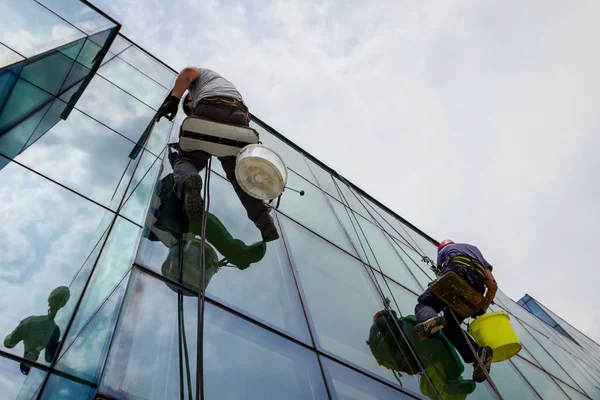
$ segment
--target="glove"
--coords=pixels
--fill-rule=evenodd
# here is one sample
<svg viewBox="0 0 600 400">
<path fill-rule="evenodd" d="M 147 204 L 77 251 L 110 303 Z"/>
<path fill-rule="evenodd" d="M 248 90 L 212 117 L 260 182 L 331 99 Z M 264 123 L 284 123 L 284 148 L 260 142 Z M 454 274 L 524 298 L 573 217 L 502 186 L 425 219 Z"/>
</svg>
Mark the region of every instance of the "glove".
<svg viewBox="0 0 600 400">
<path fill-rule="evenodd" d="M 163 103 L 158 112 L 156 120 L 158 122 L 164 115 L 169 121 L 173 120 L 177 113 L 180 99 L 172 95 Z"/>
</svg>

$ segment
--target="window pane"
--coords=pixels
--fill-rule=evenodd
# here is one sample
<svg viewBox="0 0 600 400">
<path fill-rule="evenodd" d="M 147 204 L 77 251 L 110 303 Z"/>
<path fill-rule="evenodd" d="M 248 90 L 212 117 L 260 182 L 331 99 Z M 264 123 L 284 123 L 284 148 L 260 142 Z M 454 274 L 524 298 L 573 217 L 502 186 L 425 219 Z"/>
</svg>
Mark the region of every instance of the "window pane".
<svg viewBox="0 0 600 400">
<path fill-rule="evenodd" d="M 302 154 L 297 151 L 279 139 L 255 122 L 251 122 L 251 127 L 259 133 L 261 142 L 273 148 L 282 156 L 287 167 L 312 183 L 317 184 Z M 298 188 L 291 186 L 295 189 L 299 189 Z"/>
<path fill-rule="evenodd" d="M 49 94 L 22 79 L 18 79 L 4 106 L 0 113 L 0 132 L 4 132 L 10 126 L 30 113 L 51 101 L 53 97 Z"/>
<path fill-rule="evenodd" d="M 414 310 L 417 304 L 417 298 L 418 296 L 388 278 L 384 278 L 380 273 L 374 270 L 375 276 L 379 286 L 383 292 L 385 298 L 390 299 L 390 306 L 397 312 L 399 316 L 405 316 L 414 314 Z"/>
<path fill-rule="evenodd" d="M 303 180 L 294 172 L 290 171 L 288 177 L 288 184 L 293 188 L 297 190 L 304 190 L 305 194 L 301 196 L 297 193 L 287 190 L 282 197 L 279 209 L 284 213 L 349 252 L 355 254 L 354 250 L 343 230 L 326 200 L 322 192 L 310 184 Z"/>
<path fill-rule="evenodd" d="M 147 151 L 143 151 L 140 162 L 136 170 L 125 197 L 123 206 L 118 213 L 141 225 L 143 222 L 147 205 L 152 193 L 161 164 L 160 159 Z"/>
<path fill-rule="evenodd" d="M 359 238 L 359 228 L 358 223 L 354 214 L 349 208 L 336 201 L 332 200 L 331 203 L 339 220 L 354 246 L 354 248 L 358 254 L 360 259 L 367 263 L 368 259 L 367 255 L 368 247 L 365 241 Z"/>
<path fill-rule="evenodd" d="M 56 366 L 58 370 L 97 384 L 106 357 L 110 340 L 114 331 L 119 310 L 128 280 L 126 276 L 114 290 L 108 293 L 106 298 L 95 307 L 92 314 L 78 312 L 68 338 L 63 348 L 63 352 Z M 89 303 L 91 296 L 86 296 L 83 301 L 85 306 Z"/>
<path fill-rule="evenodd" d="M 16 157 L 17 161 L 97 201 L 102 204 L 116 209 L 131 175 L 124 176 L 124 172 L 137 162 L 129 157 L 134 144 L 74 109 L 66 120 L 58 120 L 56 124 L 25 151 Z M 65 108 L 66 104 L 57 98 L 54 105 Z"/>
<path fill-rule="evenodd" d="M 29 370 L 27 374 L 21 372 L 22 365 L 17 362 L 0 356 L 0 393 L 2 393 L 2 398 L 6 400 L 20 400 L 33 398 L 42 383 L 46 373 L 36 368 L 31 368 L 22 364 L 25 368 Z"/>
<path fill-rule="evenodd" d="M 0 153 L 7 157 L 14 158 L 21 152 L 36 130 L 50 108 L 51 104 L 47 105 L 0 137 Z M 5 164 L 4 160 L 0 160 L 0 163 Z"/>
<path fill-rule="evenodd" d="M 98 73 L 149 106 L 155 109 L 159 108 L 168 93 L 167 89 L 153 81 L 122 60 L 117 57 L 101 66 Z"/>
<path fill-rule="evenodd" d="M 171 89 L 171 84 L 176 74 L 171 70 L 165 67 L 161 64 L 147 55 L 142 51 L 136 47 L 132 46 L 120 54 L 119 57 L 133 66 L 166 88 Z"/>
<path fill-rule="evenodd" d="M 514 356 L 511 360 L 514 364 L 531 384 L 532 384 L 543 399 L 569 399 L 560 389 L 549 374 L 529 363 L 518 356 Z"/>
<path fill-rule="evenodd" d="M 314 162 L 306 158 L 307 163 L 308 163 L 311 170 L 316 177 L 318 182 L 319 187 L 330 195 L 337 199 L 341 201 L 341 198 L 330 173 L 318 165 Z"/>
<path fill-rule="evenodd" d="M 370 265 L 377 270 L 381 269 L 382 272 L 399 283 L 416 293 L 420 293 L 423 290 L 409 271 L 392 246 L 382 231 L 358 215 L 358 220 L 362 228 L 368 242 L 368 252 Z"/>
<path fill-rule="evenodd" d="M 333 178 L 340 190 L 342 195 L 342 202 L 347 205 L 356 212 L 362 216 L 366 219 L 372 222 L 373 221 L 370 215 L 360 201 L 355 197 L 353 189 L 352 191 L 341 181 L 337 178 Z"/>
<path fill-rule="evenodd" d="M 13 51 L 7 47 L 0 43 L 0 68 L 16 63 L 23 60 L 24 58 Z"/>
<path fill-rule="evenodd" d="M 93 77 L 88 86 L 76 104 L 76 108 L 84 112 L 133 141 L 137 142 L 143 134 L 146 128 L 155 116 L 155 111 L 129 94 L 105 79 L 97 75 Z M 61 98 L 67 102 L 68 97 L 63 95 Z"/>
<path fill-rule="evenodd" d="M 90 385 L 86 385 L 71 380 L 67 378 L 52 374 L 49 379 L 43 393 L 39 400 L 90 400 L 94 397 L 95 389 Z"/>
<path fill-rule="evenodd" d="M 384 400 L 407 399 L 413 399 L 413 397 L 405 395 L 401 392 L 345 367 L 338 363 L 323 357 L 321 359 L 328 376 L 329 384 L 330 389 L 334 391 L 336 400 Z"/>
<path fill-rule="evenodd" d="M 301 287 L 319 348 L 361 368 L 376 373 L 393 384 L 399 384 L 391 371 L 379 365 L 366 342 L 374 315 L 383 308 L 383 301 L 371 285 L 364 266 L 358 261 L 286 218 L 281 217 L 293 262 L 298 272 Z M 401 378 L 401 384 L 419 393 L 418 376 L 407 375 Z"/>
<path fill-rule="evenodd" d="M 47 7 L 58 15 L 88 34 L 92 34 L 109 28 L 115 26 L 115 24 L 84 4 L 79 1 L 73 0 L 35 0 Z"/>
<path fill-rule="evenodd" d="M 10 0 L 0 0 L 0 7 L 2 11 L 0 15 L 0 25 L 3 29 L 0 33 L 0 41 L 25 57 L 30 57 L 84 37 L 83 33 L 61 19 L 36 2 L 32 1 L 25 1 L 17 2 Z"/>
<path fill-rule="evenodd" d="M 80 295 L 80 290 L 72 285 L 73 280 L 84 267 L 103 235 L 112 215 L 106 218 L 105 210 L 51 182 L 11 162 L 3 168 L 0 174 L 0 185 L 3 189 L 0 196 L 0 215 L 4 216 L 0 230 L 0 283 L 0 305 L 3 311 L 0 315 L 0 332 L 10 346 L 4 350 L 20 356 L 27 354 L 43 363 L 51 361 Z M 54 306 L 49 307 L 48 298 L 52 299 Z M 38 335 L 40 331 L 45 335 Z"/>
<path fill-rule="evenodd" d="M 206 400 L 219 399 L 246 399 L 250 397 L 258 399 L 324 399 L 328 398 L 315 353 L 216 307 L 206 303 L 204 342 L 204 374 L 205 396 Z M 232 384 L 232 377 L 235 377 L 235 384 Z"/>
<path fill-rule="evenodd" d="M 195 388 L 197 305 L 197 298 L 174 291 L 165 283 L 138 270 L 134 269 L 130 280 L 114 338 L 111 346 L 102 381 L 97 392 L 119 398 L 158 399 L 170 400 L 180 398 L 181 393 L 188 399 L 188 388 Z"/>
<path fill-rule="evenodd" d="M 411 248 L 406 246 L 395 239 L 388 236 L 388 238 L 393 245 L 397 252 L 404 261 L 408 268 L 414 275 L 423 288 L 427 288 L 430 282 L 436 279 L 435 274 L 430 268 L 429 264 L 421 260 L 424 257 Z"/>
<path fill-rule="evenodd" d="M 580 392 L 560 381 L 555 379 L 555 381 L 560 387 L 564 391 L 565 391 L 570 398 L 572 400 L 585 400 L 590 398 L 586 396 Z"/>
</svg>

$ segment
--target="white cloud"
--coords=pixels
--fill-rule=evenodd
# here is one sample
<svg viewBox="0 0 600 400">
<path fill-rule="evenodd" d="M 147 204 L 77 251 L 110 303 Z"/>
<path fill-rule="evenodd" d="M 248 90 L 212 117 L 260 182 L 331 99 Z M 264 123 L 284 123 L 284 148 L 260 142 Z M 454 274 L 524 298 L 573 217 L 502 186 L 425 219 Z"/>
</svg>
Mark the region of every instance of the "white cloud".
<svg viewBox="0 0 600 400">
<path fill-rule="evenodd" d="M 504 2 L 418 3 L 387 2 L 285 1 L 263 2 L 174 2 L 128 0 L 118 2 L 98 1 L 94 2 L 122 22 L 124 34 L 177 69 L 189 64 L 216 69 L 236 84 L 254 113 L 392 209 L 439 240 L 448 237 L 477 244 L 494 264 L 502 288 L 516 300 L 527 291 L 569 321 L 600 342 L 592 322 L 597 316 L 598 293 L 593 286 L 599 277 L 591 256 L 598 233 L 598 161 L 594 151 L 599 145 L 596 133 L 599 127 L 593 105 L 598 104 L 600 56 L 594 51 L 599 3 L 591 1 L 574 4 L 559 2 L 508 4 Z"/>
</svg>

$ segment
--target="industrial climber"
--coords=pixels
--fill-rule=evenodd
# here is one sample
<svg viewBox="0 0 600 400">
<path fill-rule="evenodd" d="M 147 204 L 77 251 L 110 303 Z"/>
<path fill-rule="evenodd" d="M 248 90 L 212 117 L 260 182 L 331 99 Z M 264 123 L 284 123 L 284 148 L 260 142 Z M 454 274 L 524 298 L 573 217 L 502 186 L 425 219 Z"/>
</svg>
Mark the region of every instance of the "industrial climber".
<svg viewBox="0 0 600 400">
<path fill-rule="evenodd" d="M 178 74 L 171 94 L 165 101 L 157 113 L 157 121 L 164 116 L 170 120 L 175 117 L 180 100 L 187 89 L 188 93 L 183 101 L 182 108 L 185 114 L 198 116 L 218 122 L 247 127 L 249 126 L 250 115 L 241 95 L 233 84 L 214 71 L 208 69 L 192 67 L 186 67 Z M 190 221 L 200 221 L 203 213 L 204 202 L 201 196 L 202 180 L 198 173 L 205 168 L 211 155 L 203 151 L 183 151 L 179 149 L 173 170 L 174 182 L 174 191 L 179 199 L 183 202 L 186 212 Z M 277 240 L 279 235 L 271 217 L 269 213 L 269 207 L 261 200 L 255 198 L 244 192 L 237 181 L 235 174 L 236 157 L 219 157 L 223 168 L 239 199 L 246 210 L 248 216 L 260 231 L 264 242 Z"/>
<path fill-rule="evenodd" d="M 454 346 L 466 363 L 476 363 L 468 341 L 476 352 L 481 363 L 474 365 L 473 380 L 477 382 L 483 382 L 486 378 L 486 372 L 489 373 L 493 356 L 493 350 L 488 346 L 480 347 L 461 327 L 464 318 L 456 313 L 450 313 L 443 301 L 434 294 L 431 290 L 427 289 L 418 299 L 418 303 L 415 308 L 415 313 L 418 323 L 412 332 L 416 340 L 422 340 L 434 333 L 441 330 Z M 496 295 L 497 285 L 492 272 L 493 267 L 487 262 L 477 247 L 469 244 L 455 243 L 451 240 L 444 240 L 439 244 L 437 263 L 440 276 L 451 272 L 455 273 L 478 292 L 485 295 L 486 301 L 484 307 L 471 316 L 475 318 L 484 314 Z M 438 315 L 443 310 L 443 316 Z"/>
</svg>

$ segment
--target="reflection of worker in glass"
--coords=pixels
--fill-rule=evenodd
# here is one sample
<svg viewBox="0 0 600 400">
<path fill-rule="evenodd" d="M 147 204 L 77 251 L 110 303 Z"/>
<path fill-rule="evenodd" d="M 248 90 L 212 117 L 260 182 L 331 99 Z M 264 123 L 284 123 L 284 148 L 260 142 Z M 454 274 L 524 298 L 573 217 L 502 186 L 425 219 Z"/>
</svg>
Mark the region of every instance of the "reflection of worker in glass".
<svg viewBox="0 0 600 400">
<path fill-rule="evenodd" d="M 196 236 L 201 234 L 202 225 L 200 221 L 190 221 L 183 209 L 180 201 L 173 192 L 174 177 L 172 173 L 167 175 L 158 182 L 155 197 L 153 204 L 156 208 L 148 224 L 150 229 L 146 234 L 150 241 L 160 241 L 171 250 L 162 267 L 162 273 L 172 279 L 183 283 L 196 289 L 200 280 L 200 240 Z M 233 238 L 221 221 L 213 213 L 208 213 L 206 221 L 205 271 L 205 287 L 219 268 L 226 265 L 232 265 L 241 270 L 248 268 L 251 264 L 260 261 L 266 253 L 266 243 L 262 241 L 249 245 L 238 239 Z M 172 162 L 176 155 L 170 151 L 168 160 Z M 226 258 L 219 261 L 215 249 Z"/>
<path fill-rule="evenodd" d="M 464 366 L 460 360 L 454 348 L 444 335 L 435 335 L 418 342 L 411 334 L 417 322 L 416 317 L 412 315 L 398 318 L 394 310 L 382 310 L 375 314 L 367 343 L 378 363 L 396 373 L 400 372 L 412 375 L 423 373 L 420 380 L 420 389 L 423 394 L 433 399 L 441 398 L 457 400 L 465 398 L 475 390 L 475 381 L 463 379 Z M 434 386 L 435 390 L 430 386 L 429 381 Z M 427 375 L 428 381 L 423 375 Z"/>
<path fill-rule="evenodd" d="M 177 111 L 178 105 L 185 91 L 189 91 L 183 102 L 183 108 L 186 115 L 196 115 L 218 122 L 249 127 L 249 113 L 241 95 L 234 85 L 217 73 L 208 69 L 192 67 L 186 67 L 178 75 L 171 95 L 165 101 L 157 113 L 157 120 L 164 116 L 172 121 Z M 205 168 L 211 155 L 204 151 L 180 151 L 174 166 L 174 190 L 178 198 L 182 200 L 188 217 L 191 221 L 200 220 L 203 212 L 203 200 L 201 196 L 202 181 L 198 172 Z M 237 195 L 247 212 L 248 218 L 252 220 L 261 233 L 262 237 L 265 242 L 277 240 L 279 236 L 272 218 L 269 214 L 270 209 L 263 201 L 252 197 L 241 188 L 235 176 L 235 168 L 236 160 L 234 156 L 219 158 L 223 168 Z"/>
<path fill-rule="evenodd" d="M 46 349 L 45 356 L 46 362 L 50 363 L 54 357 L 58 348 L 60 337 L 60 329 L 54 320 L 58 311 L 65 306 L 70 297 L 70 291 L 68 287 L 64 286 L 60 286 L 53 290 L 48 299 L 48 303 L 49 307 L 47 315 L 35 316 L 31 316 L 22 320 L 12 333 L 6 336 L 4 340 L 4 346 L 8 348 L 14 348 L 19 342 L 23 341 L 24 347 L 24 358 L 30 361 L 37 361 L 42 350 Z M 21 364 L 20 368 L 23 374 L 28 374 L 30 369 L 29 365 Z"/>
<path fill-rule="evenodd" d="M 474 363 L 473 381 L 483 382 L 489 373 L 493 356 L 493 351 L 491 347 L 487 346 L 480 347 L 461 327 L 464 318 L 456 313 L 449 312 L 444 302 L 428 289 L 419 297 L 415 312 L 419 323 L 412 332 L 416 340 L 421 340 L 441 330 L 459 352 L 466 363 Z M 492 274 L 492 267 L 485 259 L 477 247 L 469 244 L 455 243 L 450 240 L 444 240 L 438 247 L 438 254 L 437 265 L 440 270 L 439 276 L 454 272 L 474 289 L 481 294 L 487 291 L 485 298 L 487 299 L 485 307 L 472 315 L 474 318 L 484 314 L 494 298 L 498 286 Z M 475 350 L 481 363 L 477 363 L 470 347 Z M 444 311 L 444 316 L 439 316 L 440 311 Z"/>
</svg>

